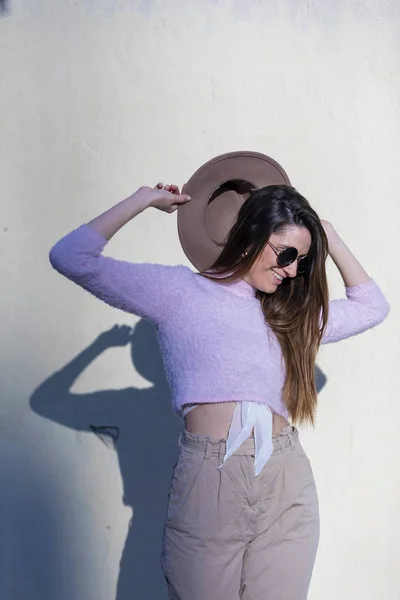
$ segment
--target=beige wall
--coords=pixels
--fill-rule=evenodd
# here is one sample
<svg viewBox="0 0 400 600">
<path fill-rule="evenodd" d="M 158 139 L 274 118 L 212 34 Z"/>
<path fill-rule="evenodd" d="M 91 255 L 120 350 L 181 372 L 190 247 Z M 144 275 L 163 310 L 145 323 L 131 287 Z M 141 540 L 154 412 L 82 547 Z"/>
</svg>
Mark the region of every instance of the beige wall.
<svg viewBox="0 0 400 600">
<path fill-rule="evenodd" d="M 146 327 L 138 333 L 133 368 L 128 347 L 87 351 L 29 406 L 29 399 L 37 386 L 68 363 L 114 323 L 132 324 L 132 318 L 98 302 L 51 270 L 47 257 L 50 246 L 63 234 L 115 203 L 140 185 L 163 181 L 183 183 L 200 164 L 218 153 L 240 149 L 262 150 L 282 163 L 293 183 L 326 219 L 331 220 L 387 294 L 393 308 L 389 319 L 379 328 L 355 339 L 322 349 L 318 363 L 329 380 L 322 390 L 316 429 L 301 432 L 312 462 L 320 496 L 322 532 L 309 600 L 399 599 L 400 493 L 398 426 L 400 411 L 398 400 L 399 310 L 398 189 L 400 53 L 399 47 L 400 5 L 389 0 L 343 0 L 336 2 L 217 0 L 57 2 L 12 0 L 0 23 L 0 136 L 1 368 L 0 445 L 5 508 L 1 511 L 2 547 L 0 594 L 4 600 L 47 598 L 83 600 L 122 600 L 129 589 L 134 597 L 166 599 L 158 563 L 162 516 L 179 423 L 169 411 L 169 400 L 155 360 L 153 335 Z M 106 252 L 133 261 L 186 262 L 177 238 L 175 217 L 148 211 L 119 233 Z M 93 434 L 78 430 L 90 424 L 108 425 L 125 424 L 116 454 Z M 149 420 L 154 419 L 160 456 L 152 456 L 147 431 Z M 133 509 L 138 517 L 129 533 L 117 597 L 119 563 Z M 330 266 L 332 295 L 342 294 L 339 277 Z M 114 389 L 107 397 L 96 392 Z"/>
</svg>

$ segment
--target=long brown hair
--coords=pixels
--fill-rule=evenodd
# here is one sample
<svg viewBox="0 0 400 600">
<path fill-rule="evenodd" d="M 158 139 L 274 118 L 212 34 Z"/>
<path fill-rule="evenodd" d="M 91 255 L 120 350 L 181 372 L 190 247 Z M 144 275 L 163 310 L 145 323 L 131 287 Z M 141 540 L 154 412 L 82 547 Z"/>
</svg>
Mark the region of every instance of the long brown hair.
<svg viewBox="0 0 400 600">
<path fill-rule="evenodd" d="M 294 278 L 286 278 L 274 293 L 268 294 L 260 291 L 256 294 L 261 303 L 265 320 L 279 340 L 282 351 L 286 375 L 283 393 L 283 400 L 294 424 L 310 423 L 314 424 L 317 401 L 317 393 L 315 381 L 315 361 L 328 316 L 328 290 L 325 266 L 328 249 L 328 243 L 321 221 L 306 199 L 291 186 L 271 185 L 260 189 L 252 193 L 242 206 L 219 256 L 209 270 L 200 273 L 209 278 L 227 282 L 241 278 L 249 271 L 264 249 L 271 234 L 281 231 L 289 225 L 308 228 L 312 241 L 307 257 L 308 267 L 305 273 Z"/>
</svg>

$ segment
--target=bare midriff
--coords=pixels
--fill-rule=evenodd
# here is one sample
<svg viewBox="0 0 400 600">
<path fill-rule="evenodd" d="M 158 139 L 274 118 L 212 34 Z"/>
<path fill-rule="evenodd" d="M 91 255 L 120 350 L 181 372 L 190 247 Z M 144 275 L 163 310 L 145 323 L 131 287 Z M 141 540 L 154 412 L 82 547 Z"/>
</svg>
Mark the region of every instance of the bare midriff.
<svg viewBox="0 0 400 600">
<path fill-rule="evenodd" d="M 236 406 L 236 402 L 221 402 L 223 403 L 202 404 L 197 406 L 186 415 L 185 420 L 185 428 L 188 432 L 199 435 L 205 435 L 211 438 L 216 439 L 227 438 L 232 419 L 233 413 Z M 273 411 L 273 435 L 278 433 L 290 423 L 283 417 Z"/>
</svg>

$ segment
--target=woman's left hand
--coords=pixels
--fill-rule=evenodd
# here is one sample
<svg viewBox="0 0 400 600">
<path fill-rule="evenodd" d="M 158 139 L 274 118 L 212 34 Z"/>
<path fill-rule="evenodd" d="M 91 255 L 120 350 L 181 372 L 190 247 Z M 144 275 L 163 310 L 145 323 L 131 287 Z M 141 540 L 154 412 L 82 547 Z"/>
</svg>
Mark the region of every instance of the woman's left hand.
<svg viewBox="0 0 400 600">
<path fill-rule="evenodd" d="M 333 244 L 336 244 L 342 240 L 331 223 L 325 220 L 321 220 L 321 223 L 323 227 L 328 240 L 329 248 L 329 252 L 331 252 Z"/>
<path fill-rule="evenodd" d="M 329 222 L 321 219 L 321 223 L 328 238 L 328 241 L 330 237 L 335 231 L 333 225 Z"/>
<path fill-rule="evenodd" d="M 328 241 L 328 248 L 329 254 L 339 270 L 346 286 L 352 287 L 370 280 L 369 276 L 338 234 L 331 223 L 324 220 L 320 220 L 326 234 Z"/>
</svg>

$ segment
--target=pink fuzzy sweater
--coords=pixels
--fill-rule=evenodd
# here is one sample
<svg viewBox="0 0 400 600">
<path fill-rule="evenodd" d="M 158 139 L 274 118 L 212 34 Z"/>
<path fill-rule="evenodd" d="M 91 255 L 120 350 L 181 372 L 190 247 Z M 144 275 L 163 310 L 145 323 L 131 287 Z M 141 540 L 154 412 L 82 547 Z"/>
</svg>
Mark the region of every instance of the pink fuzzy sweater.
<svg viewBox="0 0 400 600">
<path fill-rule="evenodd" d="M 250 401 L 266 404 L 274 411 L 289 418 L 281 398 L 285 376 L 280 346 L 274 334 L 265 322 L 260 304 L 252 287 L 242 280 L 229 284 L 221 284 L 198 275 L 185 266 L 167 266 L 156 264 L 134 264 L 102 256 L 101 252 L 108 241 L 88 225 L 83 225 L 57 242 L 50 252 L 50 262 L 56 270 L 108 304 L 152 321 L 156 326 L 168 380 L 172 391 L 175 411 L 179 412 L 183 405 L 190 403 L 208 403 L 230 401 Z M 334 342 L 360 333 L 381 323 L 389 313 L 388 303 L 375 282 L 371 281 L 346 290 L 346 299 L 330 301 L 329 320 L 323 343 Z"/>
</svg>

